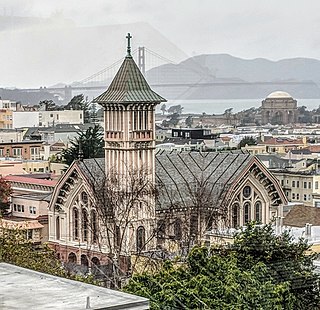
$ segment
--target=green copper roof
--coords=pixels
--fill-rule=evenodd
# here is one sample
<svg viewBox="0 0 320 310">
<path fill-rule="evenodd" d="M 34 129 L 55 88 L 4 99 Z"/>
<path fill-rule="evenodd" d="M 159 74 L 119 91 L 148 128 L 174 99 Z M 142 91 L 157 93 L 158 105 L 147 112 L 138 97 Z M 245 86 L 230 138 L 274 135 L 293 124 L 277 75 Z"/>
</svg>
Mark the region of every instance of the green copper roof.
<svg viewBox="0 0 320 310">
<path fill-rule="evenodd" d="M 100 104 L 104 106 L 109 104 L 120 103 L 124 104 L 139 103 L 156 103 L 165 102 L 166 100 L 162 97 L 153 91 L 150 87 L 136 64 L 130 54 L 125 58 L 125 59 L 117 73 L 112 82 L 106 91 L 93 100 L 94 102 Z"/>
</svg>

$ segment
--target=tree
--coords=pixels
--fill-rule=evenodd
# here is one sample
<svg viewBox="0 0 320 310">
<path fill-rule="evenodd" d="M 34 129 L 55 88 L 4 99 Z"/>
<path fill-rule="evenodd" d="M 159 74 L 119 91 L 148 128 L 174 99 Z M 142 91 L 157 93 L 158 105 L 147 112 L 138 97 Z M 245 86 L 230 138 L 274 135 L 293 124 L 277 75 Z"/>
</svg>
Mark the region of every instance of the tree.
<svg viewBox="0 0 320 310">
<path fill-rule="evenodd" d="M 149 298 L 151 303 L 151 309 L 271 309 L 283 309 L 282 304 L 286 303 L 289 310 L 292 303 L 288 283 L 274 284 L 272 278 L 269 274 L 266 266 L 261 262 L 244 271 L 240 268 L 235 254 L 222 248 L 210 248 L 196 246 L 190 253 L 185 263 L 177 263 L 170 261 L 166 261 L 158 272 L 151 274 L 145 273 L 134 275 L 127 285 L 124 289 L 127 292 L 137 294 Z"/>
<path fill-rule="evenodd" d="M 306 239 L 299 239 L 296 243 L 288 230 L 277 236 L 271 224 L 261 226 L 257 226 L 252 223 L 244 229 L 236 234 L 234 238 L 233 250 L 235 251 L 240 267 L 246 270 L 259 263 L 262 263 L 266 265 L 269 273 L 277 284 L 289 283 L 289 292 L 294 296 L 293 301 L 294 306 L 293 309 L 319 309 L 320 301 L 320 283 L 319 278 L 314 272 L 314 267 L 313 262 L 319 255 L 310 253 L 310 246 Z"/>
<path fill-rule="evenodd" d="M 163 103 L 160 108 L 160 111 L 161 109 L 163 116 L 165 114 L 166 110 L 166 104 Z"/>
<path fill-rule="evenodd" d="M 81 94 L 73 97 L 71 100 L 65 107 L 66 110 L 81 110 L 83 111 L 84 119 L 84 123 L 88 123 L 90 118 L 89 103 L 86 97 L 86 99 L 85 99 L 83 94 Z"/>
<path fill-rule="evenodd" d="M 156 189 L 149 171 L 144 166 L 138 168 L 130 167 L 126 167 L 126 172 L 123 174 L 118 173 L 116 169 L 111 168 L 102 178 L 92 178 L 91 182 L 91 186 L 95 195 L 95 207 L 100 225 L 99 230 L 93 226 L 91 227 L 93 235 L 100 234 L 96 238 L 101 246 L 107 246 L 109 252 L 108 256 L 112 264 L 112 272 L 110 275 L 112 282 L 116 288 L 121 287 L 121 279 L 126 279 L 130 273 L 128 271 L 130 265 L 133 270 L 138 259 L 132 260 L 132 253 L 137 257 L 143 252 L 148 251 L 148 245 L 155 242 L 156 233 L 154 229 L 154 205 L 152 202 L 157 193 Z M 139 218 L 139 228 L 143 228 L 141 240 L 138 237 L 138 230 L 135 226 Z M 150 246 L 154 249 L 156 247 Z"/>
<path fill-rule="evenodd" d="M 257 145 L 257 140 L 252 136 L 245 136 L 240 142 L 238 145 L 238 147 L 239 149 L 246 146 L 247 145 Z"/>
<path fill-rule="evenodd" d="M 11 186 L 4 178 L 0 177 L 0 217 L 7 215 L 10 205 L 10 196 L 12 192 Z"/>
<path fill-rule="evenodd" d="M 62 155 L 66 164 L 69 165 L 75 160 L 80 157 L 87 158 L 99 158 L 104 157 L 104 148 L 103 150 L 104 145 L 103 134 L 99 125 L 95 125 L 94 127 L 90 127 L 85 131 L 80 131 L 75 139 L 71 142 L 71 146 L 67 149 L 62 152 Z"/>
<path fill-rule="evenodd" d="M 72 275 L 64 268 L 52 249 L 50 249 L 48 245 L 44 244 L 36 246 L 31 241 L 26 239 L 26 230 L 16 229 L 12 228 L 8 229 L 2 223 L 0 226 L 0 262 L 4 262 L 16 265 L 22 267 L 53 275 L 72 279 L 93 284 L 98 284 L 94 281 L 92 276 L 83 277 L 78 275 Z"/>
<path fill-rule="evenodd" d="M 188 127 L 192 127 L 193 121 L 193 120 L 192 116 L 188 116 L 185 121 L 186 126 Z"/>
<path fill-rule="evenodd" d="M 173 105 L 175 106 L 170 106 L 168 110 L 166 111 L 170 114 L 181 114 L 183 109 L 184 108 L 180 105 Z"/>
</svg>

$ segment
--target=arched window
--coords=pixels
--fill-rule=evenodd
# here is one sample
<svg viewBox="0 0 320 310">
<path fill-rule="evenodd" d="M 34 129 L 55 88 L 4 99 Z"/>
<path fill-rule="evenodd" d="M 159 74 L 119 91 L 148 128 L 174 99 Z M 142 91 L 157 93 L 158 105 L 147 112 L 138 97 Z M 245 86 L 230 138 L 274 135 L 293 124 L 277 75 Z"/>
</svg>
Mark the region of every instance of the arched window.
<svg viewBox="0 0 320 310">
<path fill-rule="evenodd" d="M 59 215 L 56 219 L 56 240 L 60 240 L 60 220 Z"/>
<path fill-rule="evenodd" d="M 82 256 L 81 254 L 81 268 L 83 273 L 87 273 L 89 268 L 89 262 L 87 256 L 83 254 Z"/>
<path fill-rule="evenodd" d="M 91 260 L 91 271 L 93 275 L 98 275 L 100 271 L 100 261 L 97 257 L 93 257 Z"/>
<path fill-rule="evenodd" d="M 182 230 L 181 219 L 177 218 L 175 221 L 174 226 L 174 231 L 175 239 L 177 240 L 181 240 L 182 238 Z"/>
<path fill-rule="evenodd" d="M 92 240 L 94 243 L 98 241 L 98 231 L 97 220 L 97 216 L 96 211 L 92 210 L 91 212 L 91 216 L 92 232 Z"/>
<path fill-rule="evenodd" d="M 77 258 L 75 253 L 71 252 L 70 254 L 69 252 L 68 259 L 68 263 L 75 264 L 77 263 Z"/>
<path fill-rule="evenodd" d="M 261 223 L 262 223 L 262 203 L 259 201 L 258 200 L 255 204 L 255 221 Z"/>
<path fill-rule="evenodd" d="M 83 241 L 88 241 L 89 222 L 88 221 L 88 214 L 86 210 L 82 209 L 82 237 Z"/>
<path fill-rule="evenodd" d="M 79 213 L 77 208 L 73 208 L 73 238 L 74 240 L 78 240 L 79 238 Z"/>
<path fill-rule="evenodd" d="M 137 230 L 136 242 L 137 246 L 137 252 L 143 251 L 145 247 L 145 228 L 143 226 L 139 226 Z"/>
<path fill-rule="evenodd" d="M 165 238 L 165 234 L 166 228 L 165 221 L 163 220 L 159 220 L 157 223 L 157 237 L 161 239 L 164 239 Z"/>
<path fill-rule="evenodd" d="M 233 228 L 237 228 L 240 224 L 240 208 L 238 203 L 235 203 L 232 207 L 232 223 L 231 223 Z"/>
<path fill-rule="evenodd" d="M 251 204 L 249 202 L 245 202 L 243 207 L 244 223 L 244 224 L 248 224 L 246 223 L 250 222 L 251 218 L 251 213 L 250 215 Z"/>
<path fill-rule="evenodd" d="M 115 246 L 119 249 L 121 245 L 121 232 L 120 227 L 116 225 L 115 228 L 115 237 L 114 235 L 115 241 Z"/>
</svg>

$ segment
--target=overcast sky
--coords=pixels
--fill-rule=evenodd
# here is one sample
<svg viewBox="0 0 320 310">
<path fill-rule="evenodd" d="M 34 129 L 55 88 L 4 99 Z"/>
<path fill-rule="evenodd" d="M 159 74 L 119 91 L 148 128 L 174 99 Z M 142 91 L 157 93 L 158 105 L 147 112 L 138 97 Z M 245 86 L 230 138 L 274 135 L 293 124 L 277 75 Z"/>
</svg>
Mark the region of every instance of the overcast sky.
<svg viewBox="0 0 320 310">
<path fill-rule="evenodd" d="M 274 59 L 299 56 L 304 56 L 320 58 L 320 40 L 319 36 L 320 22 L 320 0 L 270 0 L 266 1 L 248 0 L 95 0 L 2 0 L 2 10 L 6 9 L 7 14 L 26 16 L 49 17 L 56 13 L 62 13 L 65 17 L 73 19 L 77 25 L 89 25 L 140 22 L 141 21 L 149 23 L 189 55 L 207 53 L 228 53 L 238 56 L 250 58 L 259 57 L 266 57 Z"/>
<path fill-rule="evenodd" d="M 244 58 L 254 58 L 263 57 L 275 60 L 293 57 L 310 57 L 320 59 L 320 40 L 319 36 L 320 22 L 320 0 L 270 0 L 266 1 L 250 0 L 89 0 L 1 0 L 0 15 L 32 16 L 46 18 L 59 15 L 73 20 L 76 26 L 88 26 L 132 23 L 137 22 L 146 22 L 156 29 L 189 56 L 212 53 L 225 53 Z"/>
</svg>

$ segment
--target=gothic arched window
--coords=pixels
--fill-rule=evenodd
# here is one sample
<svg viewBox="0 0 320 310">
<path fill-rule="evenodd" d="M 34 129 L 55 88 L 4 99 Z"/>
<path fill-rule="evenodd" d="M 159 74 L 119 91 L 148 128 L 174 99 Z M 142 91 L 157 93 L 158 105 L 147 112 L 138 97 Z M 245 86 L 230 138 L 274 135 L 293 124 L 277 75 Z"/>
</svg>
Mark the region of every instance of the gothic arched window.
<svg viewBox="0 0 320 310">
<path fill-rule="evenodd" d="M 245 202 L 243 208 L 244 221 L 244 225 L 248 223 L 249 221 L 250 223 L 251 217 L 251 204 L 249 202 Z"/>
<path fill-rule="evenodd" d="M 237 228 L 240 224 L 240 208 L 238 203 L 235 203 L 232 207 L 232 226 L 233 228 Z"/>
<path fill-rule="evenodd" d="M 71 252 L 70 254 L 69 252 L 68 259 L 68 263 L 75 264 L 77 263 L 77 258 L 75 253 Z"/>
<path fill-rule="evenodd" d="M 258 200 L 255 204 L 255 221 L 261 223 L 262 221 L 262 203 L 259 201 Z"/>
<path fill-rule="evenodd" d="M 92 210 L 91 213 L 92 232 L 92 240 L 93 242 L 97 242 L 98 238 L 98 233 L 97 216 L 96 211 Z"/>
<path fill-rule="evenodd" d="M 137 246 L 137 252 L 143 251 L 145 247 L 145 228 L 143 226 L 139 226 L 137 230 L 136 242 Z"/>
<path fill-rule="evenodd" d="M 60 240 L 60 220 L 59 215 L 56 219 L 56 239 L 59 240 Z"/>
<path fill-rule="evenodd" d="M 79 213 L 77 208 L 73 208 L 73 239 L 76 240 L 79 238 Z"/>
<path fill-rule="evenodd" d="M 83 241 L 88 241 L 89 222 L 88 221 L 88 214 L 86 210 L 82 209 L 82 237 Z"/>
<path fill-rule="evenodd" d="M 181 240 L 182 236 L 182 230 L 181 223 L 182 225 L 181 219 L 176 218 L 178 219 L 175 220 L 174 227 L 174 231 L 175 239 L 177 240 Z"/>
</svg>

